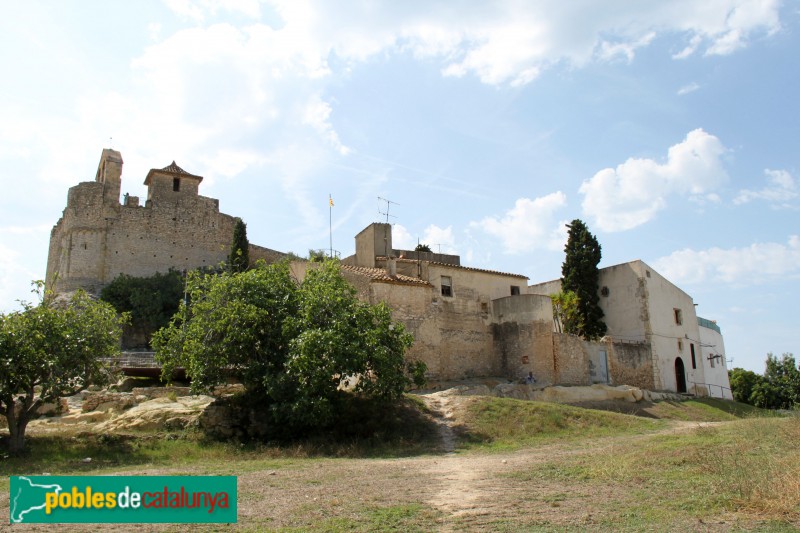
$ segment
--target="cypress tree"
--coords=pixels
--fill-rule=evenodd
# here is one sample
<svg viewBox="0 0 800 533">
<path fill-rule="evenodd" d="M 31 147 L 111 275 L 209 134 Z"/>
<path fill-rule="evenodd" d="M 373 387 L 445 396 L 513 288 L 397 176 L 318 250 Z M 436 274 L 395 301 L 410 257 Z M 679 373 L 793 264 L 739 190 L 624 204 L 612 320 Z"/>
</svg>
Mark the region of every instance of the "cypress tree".
<svg viewBox="0 0 800 533">
<path fill-rule="evenodd" d="M 606 333 L 606 326 L 603 320 L 604 313 L 599 306 L 599 297 L 598 293 L 599 275 L 598 265 L 601 259 L 601 247 L 595 236 L 590 233 L 587 226 L 580 219 L 576 219 L 566 226 L 569 228 L 568 239 L 565 249 L 566 256 L 562 268 L 562 292 L 573 291 L 578 297 L 578 311 L 582 318 L 571 331 L 566 332 L 578 335 L 588 340 L 600 338 Z"/>
<path fill-rule="evenodd" d="M 237 218 L 233 234 L 233 239 L 228 263 L 231 271 L 236 272 L 243 272 L 247 270 L 249 266 L 249 243 L 246 232 L 246 224 L 239 218 Z"/>
</svg>

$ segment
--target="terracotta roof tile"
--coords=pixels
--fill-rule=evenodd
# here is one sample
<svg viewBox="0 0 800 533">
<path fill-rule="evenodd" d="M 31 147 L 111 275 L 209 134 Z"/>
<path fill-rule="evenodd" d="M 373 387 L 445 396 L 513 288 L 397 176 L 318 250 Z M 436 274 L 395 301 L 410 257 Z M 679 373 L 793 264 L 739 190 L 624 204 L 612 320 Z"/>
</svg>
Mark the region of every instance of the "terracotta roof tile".
<svg viewBox="0 0 800 533">
<path fill-rule="evenodd" d="M 492 270 L 461 266 L 442 262 L 428 261 L 422 261 L 434 265 L 470 271 L 486 273 L 519 278 L 525 279 L 529 279 L 528 277 L 523 275 L 503 272 Z M 418 261 L 414 259 L 396 259 L 398 262 L 417 263 Z M 387 260 L 385 257 L 377 257 L 377 259 Z"/>
<path fill-rule="evenodd" d="M 196 177 L 200 177 L 185 171 L 185 170 L 178 166 L 174 160 L 171 164 L 159 170 L 171 173 L 190 176 Z"/>
<path fill-rule="evenodd" d="M 400 274 L 393 276 L 388 275 L 385 269 L 379 268 L 362 267 L 350 265 L 342 265 L 341 269 L 369 277 L 372 281 L 423 286 L 431 286 L 428 282 L 420 279 Z"/>
<path fill-rule="evenodd" d="M 184 176 L 194 178 L 201 182 L 204 178 L 201 176 L 192 174 L 187 172 L 177 165 L 174 159 L 171 164 L 161 169 L 151 169 L 148 173 L 144 182 L 144 185 L 150 185 L 153 174 L 159 172 L 171 174 L 177 176 Z"/>
</svg>

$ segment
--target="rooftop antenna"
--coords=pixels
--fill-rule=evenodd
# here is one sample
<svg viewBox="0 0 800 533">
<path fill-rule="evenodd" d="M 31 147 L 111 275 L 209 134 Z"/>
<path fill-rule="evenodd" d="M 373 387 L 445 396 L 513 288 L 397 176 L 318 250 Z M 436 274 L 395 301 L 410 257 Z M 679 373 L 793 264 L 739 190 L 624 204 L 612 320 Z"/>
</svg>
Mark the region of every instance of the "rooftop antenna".
<svg viewBox="0 0 800 533">
<path fill-rule="evenodd" d="M 386 216 L 386 223 L 389 223 L 389 217 L 396 218 L 398 217 L 389 214 L 391 204 L 400 205 L 400 204 L 385 198 L 377 197 L 379 201 L 386 202 L 386 211 L 384 212 L 379 209 L 379 214 Z"/>
</svg>

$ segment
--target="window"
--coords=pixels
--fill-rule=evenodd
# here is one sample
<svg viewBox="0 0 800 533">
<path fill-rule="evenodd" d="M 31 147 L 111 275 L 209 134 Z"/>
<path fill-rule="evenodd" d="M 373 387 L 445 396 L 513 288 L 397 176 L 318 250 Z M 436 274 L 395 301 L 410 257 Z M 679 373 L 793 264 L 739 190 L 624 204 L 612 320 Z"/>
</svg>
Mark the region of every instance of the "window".
<svg viewBox="0 0 800 533">
<path fill-rule="evenodd" d="M 681 309 L 674 308 L 674 313 L 675 323 L 678 325 L 682 325 L 682 313 Z"/>
<path fill-rule="evenodd" d="M 709 358 L 710 363 L 710 367 L 712 368 L 715 368 L 715 357 L 713 356 Z"/>
<path fill-rule="evenodd" d="M 603 286 L 600 291 L 602 296 L 604 297 L 608 297 L 610 293 L 610 291 L 608 287 L 607 286 Z"/>
<path fill-rule="evenodd" d="M 174 178 L 173 181 L 173 191 L 178 192 L 180 189 L 180 178 Z"/>
<path fill-rule="evenodd" d="M 690 343 L 690 351 L 691 355 L 692 367 L 694 369 L 696 369 L 696 361 L 695 348 L 693 343 Z"/>
<path fill-rule="evenodd" d="M 511 286 L 510 289 L 512 297 L 514 295 L 520 295 L 520 287 L 518 286 Z"/>
<path fill-rule="evenodd" d="M 678 350 L 682 352 L 683 350 L 683 344 L 682 339 L 678 339 L 677 342 L 678 346 Z"/>
<path fill-rule="evenodd" d="M 452 285 L 452 281 L 451 277 L 447 276 L 441 276 L 441 292 L 442 296 L 453 297 Z"/>
</svg>

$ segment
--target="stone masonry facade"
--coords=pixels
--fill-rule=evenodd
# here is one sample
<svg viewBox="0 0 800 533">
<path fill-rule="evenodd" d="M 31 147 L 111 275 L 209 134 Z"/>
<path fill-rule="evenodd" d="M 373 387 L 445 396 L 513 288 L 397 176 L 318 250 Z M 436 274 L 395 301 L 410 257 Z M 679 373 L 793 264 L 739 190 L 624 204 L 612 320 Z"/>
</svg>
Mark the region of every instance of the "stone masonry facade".
<svg viewBox="0 0 800 533">
<path fill-rule="evenodd" d="M 199 186 L 203 178 L 185 171 L 174 163 L 164 168 L 151 170 L 146 177 L 148 196 L 143 206 L 138 198 L 126 194 L 121 204 L 120 198 L 123 161 L 120 152 L 104 148 L 94 181 L 80 183 L 69 190 L 66 208 L 51 233 L 46 279 L 46 286 L 59 294 L 81 288 L 95 294 L 120 274 L 147 276 L 172 269 L 183 270 L 215 266 L 226 259 L 230 251 L 236 218 L 219 212 L 219 200 L 199 195 Z M 249 249 L 251 261 L 261 259 L 271 262 L 283 257 L 282 253 L 252 244 Z"/>
</svg>

